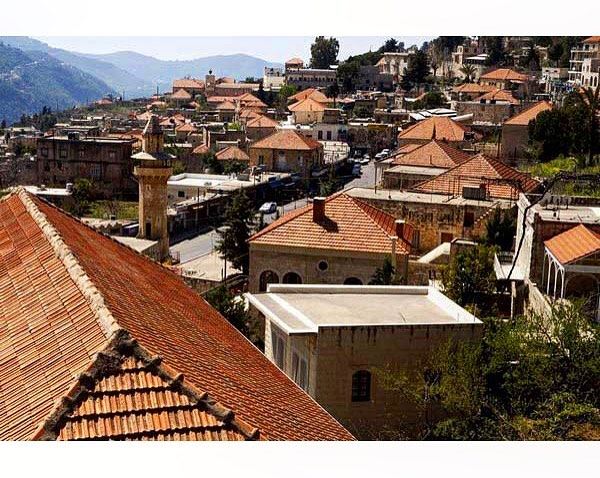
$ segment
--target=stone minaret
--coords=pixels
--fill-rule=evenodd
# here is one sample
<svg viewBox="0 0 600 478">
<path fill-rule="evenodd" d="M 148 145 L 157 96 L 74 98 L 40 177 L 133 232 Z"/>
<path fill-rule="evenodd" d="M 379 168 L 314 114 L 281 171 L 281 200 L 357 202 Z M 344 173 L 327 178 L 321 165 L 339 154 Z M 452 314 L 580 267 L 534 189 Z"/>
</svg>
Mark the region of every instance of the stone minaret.
<svg viewBox="0 0 600 478">
<path fill-rule="evenodd" d="M 133 158 L 136 163 L 133 174 L 138 178 L 139 186 L 139 230 L 138 237 L 158 241 L 159 253 L 159 260 L 163 261 L 169 257 L 169 240 L 167 216 L 167 181 L 172 174 L 171 157 L 163 151 L 163 133 L 156 116 L 152 116 L 149 120 L 143 131 L 142 147 L 143 151 L 134 155 Z"/>
</svg>

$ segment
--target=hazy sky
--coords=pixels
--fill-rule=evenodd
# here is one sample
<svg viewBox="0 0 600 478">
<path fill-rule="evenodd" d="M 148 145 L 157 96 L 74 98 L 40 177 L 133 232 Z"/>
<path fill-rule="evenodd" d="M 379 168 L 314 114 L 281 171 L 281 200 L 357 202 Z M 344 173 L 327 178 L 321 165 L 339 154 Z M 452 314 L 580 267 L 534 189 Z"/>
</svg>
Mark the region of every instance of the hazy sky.
<svg viewBox="0 0 600 478">
<path fill-rule="evenodd" d="M 99 37 L 34 37 L 54 47 L 84 53 L 106 53 L 126 50 L 133 51 L 165 60 L 182 60 L 214 55 L 244 53 L 274 62 L 283 62 L 291 57 L 298 56 L 306 60 L 310 58 L 310 46 L 314 37 L 168 37 L 115 37 L 111 36 Z M 369 36 L 357 37 L 347 37 L 339 36 L 340 50 L 339 58 L 344 59 L 351 55 L 378 48 L 390 36 L 382 37 Z M 404 41 L 407 47 L 413 44 L 419 44 L 434 37 L 405 37 L 393 35 L 400 41 Z"/>
</svg>

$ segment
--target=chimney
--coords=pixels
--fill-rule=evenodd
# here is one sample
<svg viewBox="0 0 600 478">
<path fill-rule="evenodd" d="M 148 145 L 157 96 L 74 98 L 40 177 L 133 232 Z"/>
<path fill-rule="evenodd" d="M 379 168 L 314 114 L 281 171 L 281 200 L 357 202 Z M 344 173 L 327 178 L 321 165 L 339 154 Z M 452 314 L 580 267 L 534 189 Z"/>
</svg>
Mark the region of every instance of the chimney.
<svg viewBox="0 0 600 478">
<path fill-rule="evenodd" d="M 399 219 L 395 221 L 395 234 L 400 240 L 404 239 L 405 230 L 405 226 L 406 226 L 405 220 L 401 219 Z"/>
<path fill-rule="evenodd" d="M 313 197 L 313 222 L 318 223 L 322 223 L 325 219 L 325 197 Z"/>
</svg>

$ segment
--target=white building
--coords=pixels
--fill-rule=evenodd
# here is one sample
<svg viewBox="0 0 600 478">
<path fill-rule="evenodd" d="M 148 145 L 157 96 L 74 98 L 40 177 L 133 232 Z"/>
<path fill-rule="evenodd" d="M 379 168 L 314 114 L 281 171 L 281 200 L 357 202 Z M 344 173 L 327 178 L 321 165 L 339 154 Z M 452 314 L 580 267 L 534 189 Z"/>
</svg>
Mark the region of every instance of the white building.
<svg viewBox="0 0 600 478">
<path fill-rule="evenodd" d="M 283 68 L 279 67 L 264 67 L 263 84 L 263 88 L 267 90 L 277 90 L 281 88 L 285 83 L 285 74 Z"/>
</svg>

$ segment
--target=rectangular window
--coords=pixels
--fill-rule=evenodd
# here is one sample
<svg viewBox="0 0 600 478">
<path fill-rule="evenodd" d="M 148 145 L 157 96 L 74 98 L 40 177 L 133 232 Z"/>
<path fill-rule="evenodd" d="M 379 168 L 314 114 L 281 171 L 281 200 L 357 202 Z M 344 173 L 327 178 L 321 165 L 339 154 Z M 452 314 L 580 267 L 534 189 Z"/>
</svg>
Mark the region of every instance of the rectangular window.
<svg viewBox="0 0 600 478">
<path fill-rule="evenodd" d="M 271 333 L 272 345 L 272 355 L 276 365 L 282 370 L 284 369 L 285 348 L 285 344 L 283 336 L 277 332 L 276 327 L 271 324 L 272 329 Z"/>
<path fill-rule="evenodd" d="M 264 157 L 263 155 L 259 155 L 258 160 L 259 165 L 263 165 L 264 163 Z"/>
<path fill-rule="evenodd" d="M 306 391 L 308 388 L 308 370 L 307 361 L 295 352 L 293 352 L 292 357 L 292 378 L 296 384 Z"/>
<path fill-rule="evenodd" d="M 331 131 L 327 131 L 326 134 L 327 140 L 331 140 L 332 139 L 332 135 Z"/>
<path fill-rule="evenodd" d="M 323 138 L 323 131 L 319 130 L 318 133 L 318 140 L 322 140 Z"/>
<path fill-rule="evenodd" d="M 65 159 L 63 158 L 67 158 L 67 150 L 63 148 L 62 147 L 59 151 L 59 157 Z"/>
<path fill-rule="evenodd" d="M 84 159 L 85 157 L 85 151 L 84 149 L 80 149 L 78 154 L 80 159 Z"/>
<path fill-rule="evenodd" d="M 180 198 L 184 198 L 185 196 L 185 191 L 183 191 L 179 190 L 178 193 L 178 197 Z"/>
<path fill-rule="evenodd" d="M 471 227 L 473 226 L 475 221 L 474 214 L 473 212 L 465 212 L 464 219 L 463 223 L 464 227 Z"/>
<path fill-rule="evenodd" d="M 95 179 L 100 179 L 102 175 L 102 168 L 101 164 L 92 164 L 90 170 L 90 175 Z"/>
<path fill-rule="evenodd" d="M 41 147 L 41 153 L 42 157 L 48 157 L 48 149 L 47 147 L 43 147 L 42 149 Z"/>
</svg>

